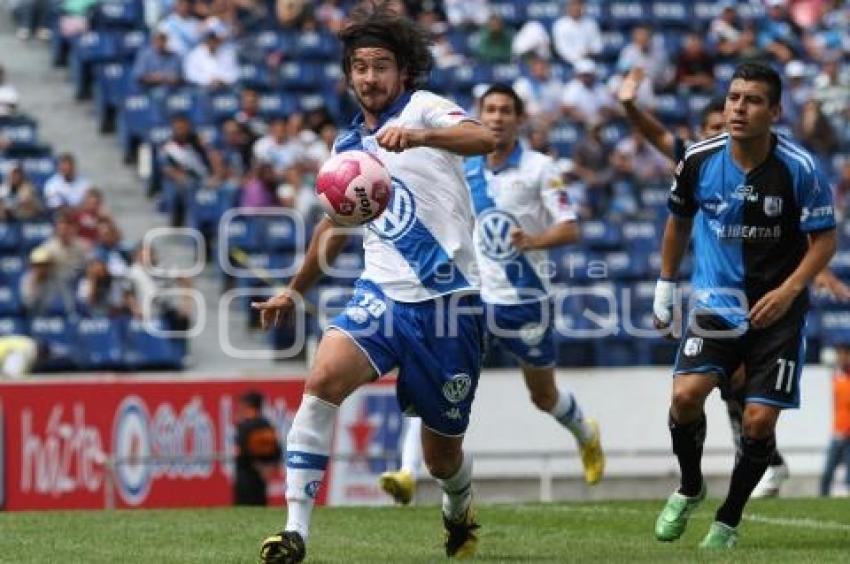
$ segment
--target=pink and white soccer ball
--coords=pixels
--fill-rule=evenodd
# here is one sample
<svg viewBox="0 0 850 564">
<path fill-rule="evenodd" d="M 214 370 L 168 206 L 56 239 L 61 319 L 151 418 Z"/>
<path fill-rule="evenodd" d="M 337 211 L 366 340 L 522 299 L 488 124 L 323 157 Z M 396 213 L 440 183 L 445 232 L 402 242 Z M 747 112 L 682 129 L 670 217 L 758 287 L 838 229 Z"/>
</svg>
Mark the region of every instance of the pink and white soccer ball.
<svg viewBox="0 0 850 564">
<path fill-rule="evenodd" d="M 344 226 L 354 226 L 364 224 L 378 217 L 386 208 L 391 196 L 392 185 L 389 173 L 382 163 L 372 154 L 362 151 L 347 151 L 338 154 L 330 159 L 321 167 L 316 180 L 316 192 L 320 202 L 325 211 L 336 224 Z"/>
</svg>

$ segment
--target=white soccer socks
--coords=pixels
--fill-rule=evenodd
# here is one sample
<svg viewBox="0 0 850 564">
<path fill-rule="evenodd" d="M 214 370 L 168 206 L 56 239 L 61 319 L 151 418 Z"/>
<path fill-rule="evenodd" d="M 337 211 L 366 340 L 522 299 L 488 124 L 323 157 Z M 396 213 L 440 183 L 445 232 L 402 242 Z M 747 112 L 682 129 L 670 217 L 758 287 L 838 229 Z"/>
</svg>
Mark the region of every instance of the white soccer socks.
<svg viewBox="0 0 850 564">
<path fill-rule="evenodd" d="M 580 444 L 584 444 L 593 438 L 593 429 L 589 426 L 585 420 L 581 409 L 572 393 L 558 390 L 558 398 L 550 413 L 558 422 L 569 430 Z"/>
<path fill-rule="evenodd" d="M 400 470 L 405 471 L 415 478 L 419 473 L 422 461 L 421 430 L 421 419 L 418 417 L 407 417 L 407 425 L 404 431 L 402 442 Z"/>
<path fill-rule="evenodd" d="M 286 495 L 288 510 L 285 530 L 298 532 L 306 542 L 308 534 L 312 509 L 327 466 L 331 449 L 334 422 L 339 407 L 313 396 L 305 394 L 287 437 L 286 462 Z"/>
<path fill-rule="evenodd" d="M 443 490 L 442 510 L 444 515 L 451 521 L 458 521 L 463 518 L 472 500 L 472 458 L 465 451 L 463 454 L 463 460 L 459 469 L 452 477 L 444 480 L 439 479 L 437 480 Z"/>
</svg>

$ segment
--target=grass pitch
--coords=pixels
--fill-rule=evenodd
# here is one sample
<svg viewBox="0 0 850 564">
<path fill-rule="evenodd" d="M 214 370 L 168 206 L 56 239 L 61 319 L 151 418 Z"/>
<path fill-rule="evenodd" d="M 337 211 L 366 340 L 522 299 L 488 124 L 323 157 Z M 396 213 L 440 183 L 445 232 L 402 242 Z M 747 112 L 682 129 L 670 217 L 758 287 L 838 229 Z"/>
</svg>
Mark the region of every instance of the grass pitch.
<svg viewBox="0 0 850 564">
<path fill-rule="evenodd" d="M 850 500 L 789 499 L 752 501 L 741 527 L 740 546 L 730 553 L 708 554 L 695 548 L 708 528 L 718 501 L 709 499 L 693 517 L 683 539 L 667 545 L 654 541 L 652 534 L 654 520 L 664 500 L 552 504 L 485 505 L 479 507 L 480 539 L 477 560 L 487 562 L 726 562 L 805 563 L 850 562 Z M 285 515 L 281 508 L 263 509 L 226 508 L 202 510 L 163 510 L 0 513 L 0 562 L 29 563 L 256 563 L 259 543 L 266 535 L 280 529 Z M 385 563 L 430 563 L 443 561 L 441 524 L 436 506 L 405 508 L 317 508 L 306 562 Z"/>
</svg>

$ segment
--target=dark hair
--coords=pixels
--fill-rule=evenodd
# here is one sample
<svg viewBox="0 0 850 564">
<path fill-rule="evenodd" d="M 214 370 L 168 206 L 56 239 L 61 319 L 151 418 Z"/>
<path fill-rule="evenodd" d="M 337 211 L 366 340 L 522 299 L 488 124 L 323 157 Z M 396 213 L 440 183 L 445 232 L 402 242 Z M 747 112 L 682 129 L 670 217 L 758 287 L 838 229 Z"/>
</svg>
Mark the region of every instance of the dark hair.
<svg viewBox="0 0 850 564">
<path fill-rule="evenodd" d="M 702 109 L 700 124 L 704 127 L 710 115 L 717 112 L 723 113 L 725 106 L 725 98 L 719 97 L 713 97 L 706 106 Z"/>
<path fill-rule="evenodd" d="M 732 81 L 739 79 L 747 81 L 752 81 L 761 82 L 767 85 L 768 89 L 768 98 L 771 106 L 779 104 L 781 99 L 782 87 L 781 77 L 773 68 L 765 64 L 757 62 L 746 62 L 737 66 L 731 78 Z"/>
<path fill-rule="evenodd" d="M 433 63 L 433 58 L 429 48 L 431 40 L 427 31 L 409 19 L 398 15 L 388 7 L 386 2 L 379 3 L 369 2 L 355 8 L 350 15 L 350 23 L 339 32 L 338 37 L 343 44 L 342 65 L 345 76 L 350 78 L 351 60 L 355 50 L 362 47 L 379 47 L 387 49 L 394 54 L 399 70 L 406 71 L 408 77 L 405 84 L 406 89 L 415 90 L 426 82 Z"/>
<path fill-rule="evenodd" d="M 60 162 L 64 161 L 68 161 L 72 164 L 75 164 L 75 160 L 76 160 L 73 154 L 69 152 L 64 152 L 59 155 L 57 159 L 59 163 Z"/>
<path fill-rule="evenodd" d="M 250 390 L 240 396 L 240 402 L 253 408 L 258 410 L 262 409 L 264 399 L 263 394 L 255 390 Z"/>
<path fill-rule="evenodd" d="M 484 101 L 489 95 L 500 94 L 505 95 L 511 98 L 514 103 L 514 108 L 517 116 L 523 116 L 525 111 L 524 102 L 512 87 L 504 83 L 496 83 L 487 88 L 480 98 L 479 106 L 483 108 Z"/>
</svg>

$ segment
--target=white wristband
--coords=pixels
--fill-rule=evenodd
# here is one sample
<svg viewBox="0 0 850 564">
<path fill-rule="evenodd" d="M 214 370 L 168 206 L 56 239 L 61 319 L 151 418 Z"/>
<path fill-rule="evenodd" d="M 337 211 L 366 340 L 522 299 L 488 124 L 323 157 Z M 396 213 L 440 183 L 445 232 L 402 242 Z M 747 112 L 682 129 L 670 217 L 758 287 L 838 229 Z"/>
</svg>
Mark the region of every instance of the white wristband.
<svg viewBox="0 0 850 564">
<path fill-rule="evenodd" d="M 674 300 L 676 288 L 676 282 L 668 280 L 659 279 L 656 285 L 653 304 L 653 312 L 656 318 L 662 323 L 666 325 L 672 321 L 673 313 Z"/>
</svg>

